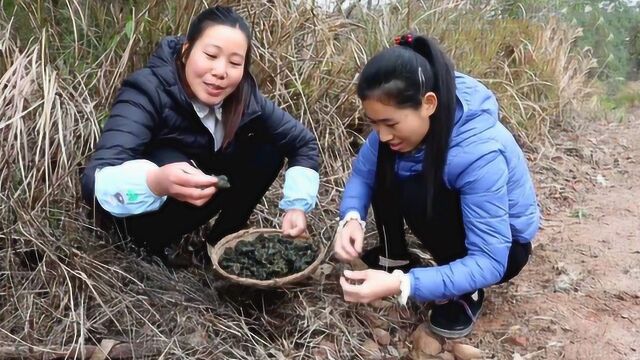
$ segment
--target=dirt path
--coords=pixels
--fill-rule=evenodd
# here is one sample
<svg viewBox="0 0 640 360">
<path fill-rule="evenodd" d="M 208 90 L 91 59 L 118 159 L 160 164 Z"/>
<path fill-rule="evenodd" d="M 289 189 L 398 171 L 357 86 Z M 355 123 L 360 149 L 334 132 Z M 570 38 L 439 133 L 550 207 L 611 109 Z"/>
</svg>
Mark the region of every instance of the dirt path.
<svg viewBox="0 0 640 360">
<path fill-rule="evenodd" d="M 518 280 L 507 286 L 493 290 L 484 316 L 478 325 L 474 337 L 480 347 L 490 348 L 499 358 L 568 359 L 640 359 L 640 111 L 636 111 L 634 116 L 621 123 L 604 125 L 584 140 L 604 154 L 593 167 L 591 184 L 576 183 L 577 197 L 573 209 L 545 218 L 544 227 L 536 241 L 532 260 Z"/>
</svg>

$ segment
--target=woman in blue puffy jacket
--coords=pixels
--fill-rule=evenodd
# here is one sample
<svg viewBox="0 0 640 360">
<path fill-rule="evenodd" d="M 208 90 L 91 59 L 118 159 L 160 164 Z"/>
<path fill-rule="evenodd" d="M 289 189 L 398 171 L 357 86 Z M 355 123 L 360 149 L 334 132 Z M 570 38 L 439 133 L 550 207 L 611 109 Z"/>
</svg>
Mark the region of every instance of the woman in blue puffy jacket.
<svg viewBox="0 0 640 360">
<path fill-rule="evenodd" d="M 516 276 L 526 264 L 531 252 L 531 242 L 539 227 L 539 210 L 532 181 L 523 152 L 507 129 L 499 121 L 499 109 L 495 96 L 477 80 L 454 71 L 450 60 L 430 38 L 408 34 L 396 38 L 396 46 L 383 50 L 368 62 L 359 76 L 357 90 L 366 118 L 374 129 L 360 150 L 345 188 L 340 208 L 341 221 L 336 236 L 334 248 L 337 259 L 347 262 L 359 257 L 371 268 L 364 271 L 346 271 L 341 281 L 345 300 L 364 303 L 387 296 L 398 295 L 402 303 L 409 297 L 419 301 L 435 301 L 429 316 L 431 330 L 446 337 L 460 337 L 468 334 L 481 310 L 485 287 L 505 282 Z M 409 254 L 404 235 L 405 223 L 438 264 L 434 267 L 420 267 Z M 379 245 L 363 252 L 364 221 L 371 203 L 379 237 Z"/>
</svg>

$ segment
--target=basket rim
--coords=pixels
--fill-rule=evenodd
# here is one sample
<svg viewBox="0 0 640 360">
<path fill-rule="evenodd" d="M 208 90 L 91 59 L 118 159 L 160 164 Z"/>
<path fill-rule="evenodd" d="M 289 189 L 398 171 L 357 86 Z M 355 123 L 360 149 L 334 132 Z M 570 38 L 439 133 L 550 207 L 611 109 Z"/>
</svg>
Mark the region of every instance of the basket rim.
<svg viewBox="0 0 640 360">
<path fill-rule="evenodd" d="M 271 228 L 253 228 L 242 230 L 226 236 L 213 246 L 207 243 L 207 251 L 212 263 L 214 270 L 223 277 L 235 283 L 263 288 L 286 287 L 309 276 L 322 262 L 327 248 L 320 242 L 314 243 L 318 249 L 316 259 L 307 268 L 300 272 L 283 277 L 266 280 L 261 280 L 241 277 L 228 273 L 219 266 L 219 259 L 224 250 L 234 244 L 238 241 L 259 234 L 269 235 L 282 234 L 282 230 Z M 307 236 L 303 235 L 291 239 L 297 241 L 305 241 L 310 238 Z"/>
</svg>

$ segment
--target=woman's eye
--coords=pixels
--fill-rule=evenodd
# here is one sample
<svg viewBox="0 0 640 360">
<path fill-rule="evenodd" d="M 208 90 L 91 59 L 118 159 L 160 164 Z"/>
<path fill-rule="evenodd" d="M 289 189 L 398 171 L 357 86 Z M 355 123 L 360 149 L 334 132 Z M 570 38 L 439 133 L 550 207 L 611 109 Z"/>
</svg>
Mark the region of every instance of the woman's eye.
<svg viewBox="0 0 640 360">
<path fill-rule="evenodd" d="M 242 66 L 243 64 L 242 63 L 232 62 L 231 63 L 232 65 L 237 66 Z"/>
<path fill-rule="evenodd" d="M 206 56 L 210 58 L 215 59 L 217 58 L 217 55 L 213 54 L 205 53 Z"/>
</svg>

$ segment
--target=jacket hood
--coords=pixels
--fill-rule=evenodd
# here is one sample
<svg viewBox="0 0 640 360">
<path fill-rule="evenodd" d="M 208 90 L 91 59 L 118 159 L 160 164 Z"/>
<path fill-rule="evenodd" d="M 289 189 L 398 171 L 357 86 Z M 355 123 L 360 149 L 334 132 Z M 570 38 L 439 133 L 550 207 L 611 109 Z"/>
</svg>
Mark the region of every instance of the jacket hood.
<svg viewBox="0 0 640 360">
<path fill-rule="evenodd" d="M 495 126 L 498 121 L 498 104 L 496 99 L 492 92 L 481 83 L 469 76 L 460 73 L 456 73 L 456 115 L 452 137 L 450 143 L 450 147 L 458 145 Z"/>
<path fill-rule="evenodd" d="M 178 69 L 176 61 L 178 55 L 186 39 L 181 36 L 170 36 L 162 39 L 158 44 L 154 52 L 149 59 L 147 66 L 160 81 L 172 97 L 182 103 L 188 104 L 190 100 L 179 80 Z"/>
</svg>

